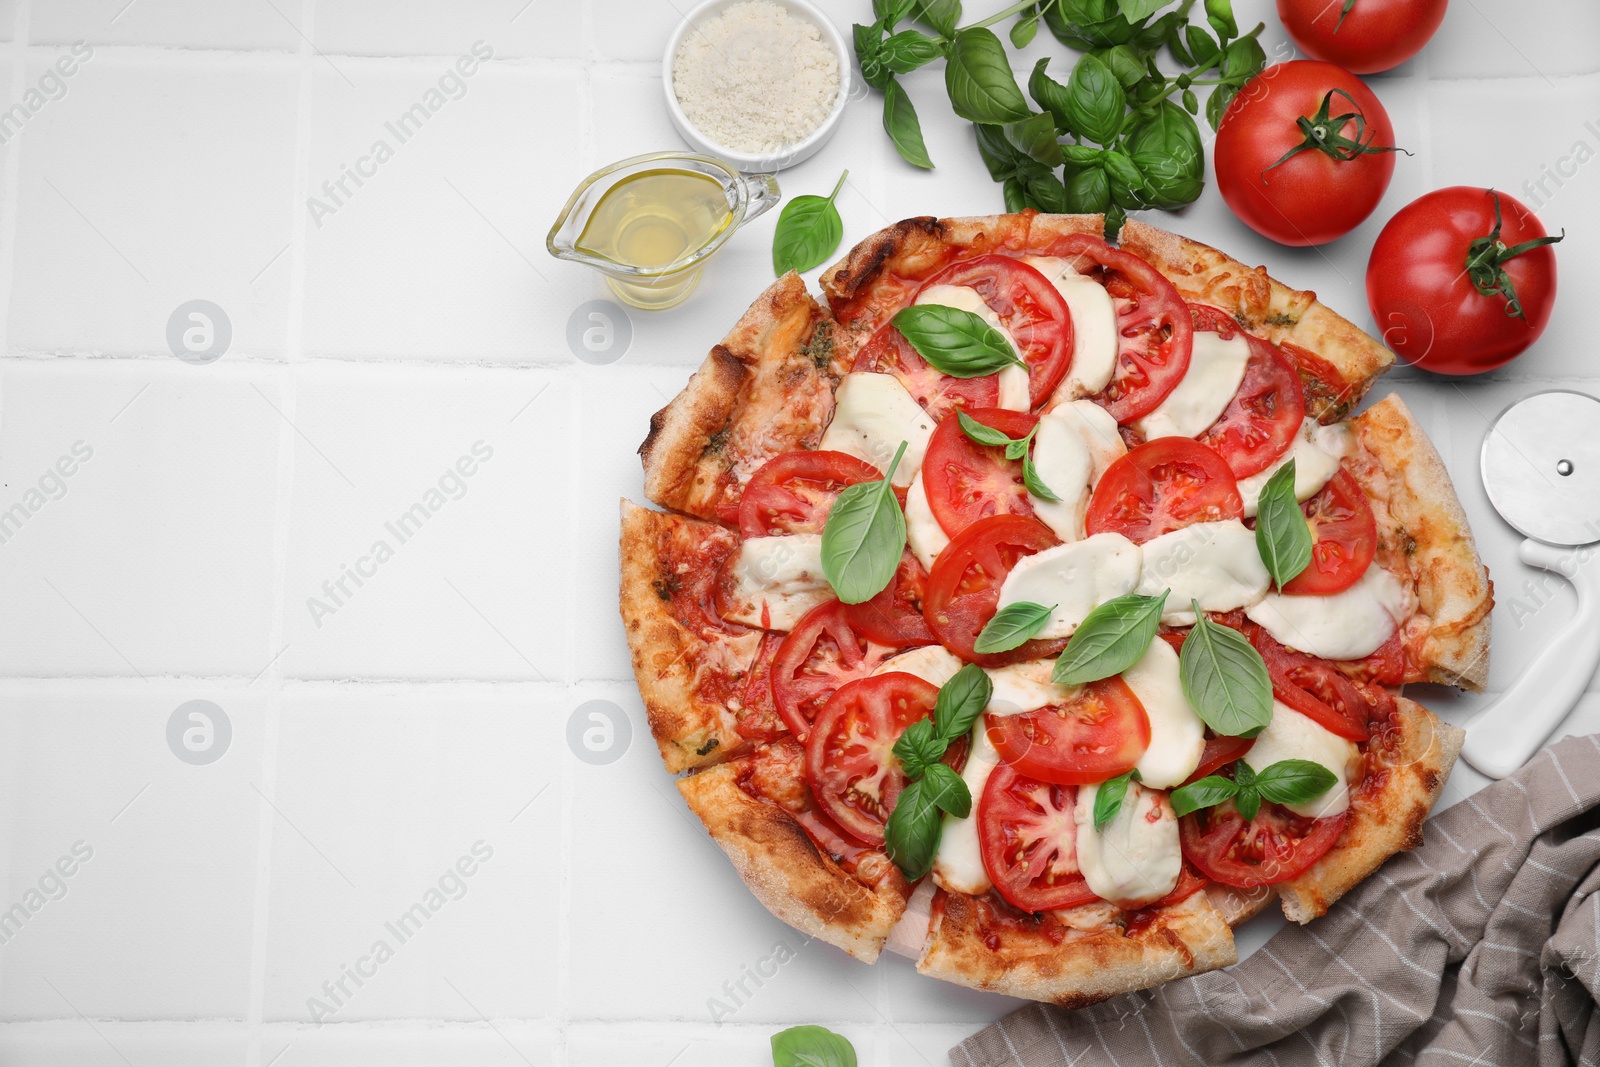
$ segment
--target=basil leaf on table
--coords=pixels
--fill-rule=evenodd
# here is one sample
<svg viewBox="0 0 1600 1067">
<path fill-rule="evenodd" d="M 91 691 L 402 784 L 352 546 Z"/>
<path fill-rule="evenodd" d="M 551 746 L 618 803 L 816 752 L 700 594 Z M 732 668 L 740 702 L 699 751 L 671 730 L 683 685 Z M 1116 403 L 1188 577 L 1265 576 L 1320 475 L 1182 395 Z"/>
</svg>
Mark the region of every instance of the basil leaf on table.
<svg viewBox="0 0 1600 1067">
<path fill-rule="evenodd" d="M 1300 804 L 1320 796 L 1337 784 L 1338 778 L 1327 768 L 1318 763 L 1301 759 L 1290 759 L 1271 764 L 1256 775 L 1254 785 L 1263 799 L 1281 804 Z"/>
<path fill-rule="evenodd" d="M 1023 13 L 1012 27 L 1009 34 L 1012 45 L 1018 49 L 1025 48 L 1036 36 L 1038 27 L 1039 15 L 1035 9 Z"/>
<path fill-rule="evenodd" d="M 972 796 L 964 780 L 949 766 L 941 762 L 935 762 L 927 767 L 924 775 L 920 782 L 928 802 L 959 819 L 967 818 L 971 814 Z"/>
<path fill-rule="evenodd" d="M 957 115 L 972 122 L 999 124 L 1020 121 L 1028 117 L 1029 110 L 1012 72 L 1008 54 L 997 36 L 987 28 L 974 26 L 956 32 L 950 48 L 945 73 L 946 88 L 953 108 Z"/>
<path fill-rule="evenodd" d="M 948 38 L 955 36 L 956 27 L 962 16 L 962 6 L 960 0 L 913 0 L 912 13 L 937 31 L 942 36 Z"/>
<path fill-rule="evenodd" d="M 1048 622 L 1055 608 L 1023 600 L 1001 607 L 985 625 L 974 642 L 974 651 L 984 655 L 1008 651 L 1017 648 L 1036 635 Z"/>
<path fill-rule="evenodd" d="M 993 684 L 986 672 L 974 664 L 966 664 L 940 688 L 933 717 L 937 735 L 947 743 L 970 732 L 973 724 L 992 699 Z"/>
<path fill-rule="evenodd" d="M 1126 43 L 1105 50 L 1098 55 L 1125 89 L 1137 84 L 1145 78 L 1147 72 L 1136 51 Z"/>
<path fill-rule="evenodd" d="M 883 125 L 897 151 L 906 162 L 923 169 L 930 169 L 934 166 L 927 154 L 919 121 L 913 103 L 898 82 L 890 78 L 884 88 L 884 104 Z"/>
<path fill-rule="evenodd" d="M 1069 210 L 1076 213 L 1095 214 L 1103 213 L 1110 204 L 1110 190 L 1109 181 L 1103 169 L 1096 163 L 1072 175 L 1066 184 Z"/>
<path fill-rule="evenodd" d="M 775 273 L 780 276 L 791 270 L 803 272 L 820 265 L 837 249 L 843 234 L 842 222 L 834 202 L 848 174 L 846 169 L 827 198 L 811 195 L 797 196 L 785 205 L 778 219 L 773 244 L 773 260 Z"/>
<path fill-rule="evenodd" d="M 1184 29 L 1186 47 L 1198 64 L 1209 64 L 1221 54 L 1222 48 L 1212 36 L 1202 27 L 1190 23 Z"/>
<path fill-rule="evenodd" d="M 1228 84 L 1223 84 L 1215 87 L 1206 104 L 1206 112 L 1208 123 L 1214 131 L 1218 129 L 1222 118 L 1228 106 L 1239 92 L 1240 86 Z"/>
<path fill-rule="evenodd" d="M 1051 680 L 1058 685 L 1079 685 L 1107 678 L 1127 670 L 1142 658 L 1157 634 L 1164 604 L 1171 591 L 1164 590 L 1158 597 L 1130 594 L 1111 599 L 1092 610 L 1078 627 L 1055 663 Z"/>
<path fill-rule="evenodd" d="M 1126 97 L 1122 85 L 1104 62 L 1092 54 L 1084 54 L 1073 68 L 1067 87 L 1066 115 L 1068 128 L 1087 140 L 1102 145 L 1111 145 L 1120 130 L 1126 111 Z"/>
<path fill-rule="evenodd" d="M 891 29 L 910 15 L 916 6 L 916 0 L 873 0 L 873 9 L 875 17 L 881 22 L 886 29 Z"/>
<path fill-rule="evenodd" d="M 1222 76 L 1226 79 L 1241 85 L 1264 68 L 1266 58 L 1264 49 L 1256 37 L 1245 37 L 1230 42 L 1224 50 L 1224 57 L 1222 67 Z"/>
<path fill-rule="evenodd" d="M 1124 802 L 1130 781 L 1140 779 L 1139 771 L 1135 768 L 1101 784 L 1097 792 L 1093 813 L 1093 826 L 1097 832 L 1115 818 Z"/>
<path fill-rule="evenodd" d="M 947 741 L 936 736 L 933 719 L 923 718 L 911 723 L 901 734 L 892 747 L 893 754 L 900 759 L 907 776 L 913 778 L 920 777 L 930 765 L 937 763 L 943 755 L 948 745 Z"/>
<path fill-rule="evenodd" d="M 1284 585 L 1302 572 L 1310 563 L 1314 539 L 1295 494 L 1295 460 L 1291 458 L 1269 478 L 1258 499 L 1258 513 L 1255 539 L 1259 555 L 1280 591 Z"/>
<path fill-rule="evenodd" d="M 937 850 L 942 830 L 942 819 L 939 807 L 925 790 L 925 779 L 919 778 L 909 782 L 899 795 L 885 825 L 885 843 L 887 855 L 909 880 L 914 881 L 928 874 Z"/>
<path fill-rule="evenodd" d="M 803 1025 L 789 1028 L 772 1035 L 771 1046 L 774 1067 L 857 1067 L 857 1058 L 853 1046 L 846 1038 L 821 1026 Z"/>
<path fill-rule="evenodd" d="M 1190 600 L 1197 621 L 1184 641 L 1180 654 L 1180 679 L 1185 696 L 1200 718 L 1219 736 L 1254 737 L 1270 723 L 1273 711 L 1271 682 L 1261 656 L 1240 632 L 1207 619 L 1196 601 Z"/>
<path fill-rule="evenodd" d="M 1230 0 L 1205 0 L 1204 7 L 1208 21 L 1224 41 L 1237 36 L 1238 30 Z"/>
<path fill-rule="evenodd" d="M 1061 165 L 1064 160 L 1053 117 L 1047 113 L 1040 112 L 1020 121 L 1007 124 L 1002 128 L 1007 141 L 1019 151 L 1035 162 L 1051 168 Z"/>
<path fill-rule="evenodd" d="M 892 478 L 908 446 L 902 441 L 883 480 L 853 484 L 840 493 L 830 510 L 821 539 L 821 558 L 824 574 L 840 601 L 849 605 L 870 600 L 889 585 L 900 563 L 907 535 L 905 519 L 892 488 Z"/>
<path fill-rule="evenodd" d="M 1234 781 L 1219 775 L 1211 775 L 1172 791 L 1169 798 L 1175 814 L 1182 817 L 1202 808 L 1214 806 L 1234 798 L 1240 789 Z"/>
<path fill-rule="evenodd" d="M 982 318 L 970 311 L 933 304 L 907 306 L 897 312 L 891 321 L 922 358 L 941 373 L 960 378 L 973 378 L 997 372 L 1009 365 L 1025 366 L 1002 334 Z"/>
<path fill-rule="evenodd" d="M 1037 105 L 1051 115 L 1058 129 L 1068 128 L 1067 113 L 1068 89 L 1048 76 L 1045 71 L 1049 61 L 1049 56 L 1039 60 L 1033 69 L 1028 81 L 1028 90 Z"/>
<path fill-rule="evenodd" d="M 1166 5 L 1170 0 L 1118 0 L 1118 6 L 1123 17 L 1131 24 L 1147 18 Z"/>
<path fill-rule="evenodd" d="M 892 81 L 893 76 L 884 63 L 882 53 L 883 39 L 881 26 L 877 24 L 868 25 L 854 24 L 852 28 L 853 44 L 863 79 L 869 86 L 882 90 Z"/>
<path fill-rule="evenodd" d="M 943 49 L 935 40 L 916 30 L 905 30 L 894 34 L 883 43 L 881 50 L 882 61 L 887 68 L 895 74 L 907 74 L 943 55 Z"/>
</svg>

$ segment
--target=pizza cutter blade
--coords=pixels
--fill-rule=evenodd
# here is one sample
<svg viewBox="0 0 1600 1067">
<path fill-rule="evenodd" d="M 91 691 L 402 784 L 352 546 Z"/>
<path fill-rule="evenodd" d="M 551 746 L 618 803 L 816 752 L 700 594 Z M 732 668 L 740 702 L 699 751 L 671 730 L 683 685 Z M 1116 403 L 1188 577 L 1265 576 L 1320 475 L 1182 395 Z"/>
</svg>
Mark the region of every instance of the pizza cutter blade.
<svg viewBox="0 0 1600 1067">
<path fill-rule="evenodd" d="M 1600 663 L 1600 481 L 1600 400 L 1571 391 L 1552 391 L 1528 397 L 1507 409 L 1486 433 L 1481 456 L 1481 471 L 1488 497 L 1504 521 L 1526 536 L 1517 553 L 1522 562 L 1560 575 L 1574 586 L 1578 611 L 1563 632 L 1548 643 L 1502 696 L 1470 724 L 1461 755 L 1474 767 L 1491 778 L 1505 778 L 1533 755 L 1577 703 Z"/>
</svg>

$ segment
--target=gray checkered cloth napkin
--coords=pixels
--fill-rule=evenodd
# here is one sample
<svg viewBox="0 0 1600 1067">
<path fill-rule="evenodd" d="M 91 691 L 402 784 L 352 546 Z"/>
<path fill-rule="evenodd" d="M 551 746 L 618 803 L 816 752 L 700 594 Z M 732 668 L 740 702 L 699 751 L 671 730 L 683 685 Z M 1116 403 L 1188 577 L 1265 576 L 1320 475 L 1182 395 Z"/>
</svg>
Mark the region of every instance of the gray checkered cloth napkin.
<svg viewBox="0 0 1600 1067">
<path fill-rule="evenodd" d="M 1600 1063 L 1600 785 L 1600 736 L 1561 740 L 1518 771 L 1426 823 L 1424 847 L 1396 857 L 1308 927 L 1287 927 L 1247 960 L 1227 970 L 1207 973 L 1074 1012 L 1036 1004 L 1014 1013 L 950 1050 L 955 1067 L 1151 1067 L 1267 1065 L 1511 1067 Z"/>
</svg>

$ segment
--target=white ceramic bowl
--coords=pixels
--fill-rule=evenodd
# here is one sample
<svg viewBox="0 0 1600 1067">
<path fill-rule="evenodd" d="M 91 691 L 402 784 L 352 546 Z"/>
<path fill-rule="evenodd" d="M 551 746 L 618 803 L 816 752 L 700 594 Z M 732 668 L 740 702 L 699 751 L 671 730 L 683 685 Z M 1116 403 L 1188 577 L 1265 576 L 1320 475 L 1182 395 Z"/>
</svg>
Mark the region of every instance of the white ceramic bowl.
<svg viewBox="0 0 1600 1067">
<path fill-rule="evenodd" d="M 673 74 L 677 53 L 685 36 L 738 0 L 704 0 L 686 15 L 668 39 L 662 61 L 664 96 L 672 122 L 692 148 L 724 160 L 746 173 L 777 171 L 805 160 L 821 148 L 836 130 L 850 96 L 854 74 L 854 56 L 839 30 L 825 14 L 806 0 L 773 0 L 794 15 L 818 26 L 824 40 L 834 51 L 839 62 L 840 82 L 837 97 L 829 114 L 821 125 L 804 138 L 773 153 L 759 154 L 734 151 L 714 141 L 694 127 L 685 114 L 675 94 Z"/>
</svg>

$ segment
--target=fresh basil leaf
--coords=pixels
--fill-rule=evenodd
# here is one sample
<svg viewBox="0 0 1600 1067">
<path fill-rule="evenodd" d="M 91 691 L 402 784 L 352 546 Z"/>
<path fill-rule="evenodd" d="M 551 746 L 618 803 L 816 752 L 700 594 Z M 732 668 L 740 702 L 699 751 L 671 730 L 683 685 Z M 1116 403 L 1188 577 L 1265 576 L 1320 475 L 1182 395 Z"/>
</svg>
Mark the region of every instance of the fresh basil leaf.
<svg viewBox="0 0 1600 1067">
<path fill-rule="evenodd" d="M 1228 84 L 1221 84 L 1214 88 L 1206 103 L 1206 112 L 1208 123 L 1214 131 L 1218 129 L 1228 106 L 1239 92 L 1239 86 Z"/>
<path fill-rule="evenodd" d="M 1119 187 L 1128 190 L 1130 194 L 1136 194 L 1143 186 L 1143 178 L 1136 164 L 1121 150 L 1109 149 L 1104 154 L 1102 162 L 1110 179 L 1114 198 Z M 1134 207 L 1140 205 L 1133 203 L 1124 203 L 1124 207 Z"/>
<path fill-rule="evenodd" d="M 957 378 L 972 378 L 994 373 L 1009 365 L 1024 365 L 1004 336 L 981 317 L 966 310 L 931 304 L 908 306 L 897 312 L 891 321 L 922 358 L 940 372 Z"/>
<path fill-rule="evenodd" d="M 1165 590 L 1158 596 L 1124 595 L 1110 600 L 1092 610 L 1078 627 L 1054 665 L 1051 680 L 1058 685 L 1079 685 L 1107 678 L 1127 670 L 1142 658 L 1157 634 L 1164 604 L 1171 591 Z"/>
<path fill-rule="evenodd" d="M 1100 214 L 1110 205 L 1110 188 L 1107 176 L 1099 164 L 1079 170 L 1070 177 L 1066 185 L 1070 212 L 1086 214 Z"/>
<path fill-rule="evenodd" d="M 1063 145 L 1063 154 L 1069 163 L 1080 166 L 1100 167 L 1106 153 L 1105 149 L 1079 144 Z"/>
<path fill-rule="evenodd" d="M 1020 179 L 1012 177 L 1005 179 L 1002 185 L 1003 199 L 1007 213 L 1021 212 L 1027 208 L 1028 202 L 1025 185 Z"/>
<path fill-rule="evenodd" d="M 1002 128 L 1008 142 L 1036 163 L 1052 168 L 1061 165 L 1064 159 L 1061 145 L 1058 140 L 1054 118 L 1050 114 L 1041 112 L 1019 122 L 1008 124 Z"/>
<path fill-rule="evenodd" d="M 1191 67 L 1196 65 L 1195 59 L 1188 49 L 1185 40 L 1185 31 L 1187 27 L 1186 18 L 1181 24 L 1173 26 L 1163 39 L 1163 43 L 1167 44 L 1176 59 L 1186 67 Z"/>
<path fill-rule="evenodd" d="M 1023 459 L 1028 453 L 1028 447 L 1033 436 L 1032 431 L 1024 439 L 1010 440 L 1005 447 L 1005 455 L 1008 460 L 1014 461 Z"/>
<path fill-rule="evenodd" d="M 1125 799 L 1130 781 L 1139 779 L 1139 773 L 1136 768 L 1102 783 L 1097 792 L 1093 812 L 1093 825 L 1096 832 L 1100 831 L 1117 816 Z"/>
<path fill-rule="evenodd" d="M 1051 172 L 1029 176 L 1025 181 L 1028 205 L 1041 212 L 1056 214 L 1067 212 L 1067 198 L 1065 188 L 1060 179 Z"/>
<path fill-rule="evenodd" d="M 1126 220 L 1126 213 L 1122 206 L 1113 201 L 1104 212 L 1104 237 L 1109 242 L 1115 242 L 1122 226 Z"/>
<path fill-rule="evenodd" d="M 938 762 L 943 757 L 948 743 L 936 736 L 933 720 L 928 717 L 912 722 L 896 740 L 892 748 L 893 754 L 900 759 L 907 777 L 915 779 L 922 776 L 928 766 Z"/>
<path fill-rule="evenodd" d="M 1262 798 L 1260 792 L 1252 785 L 1239 787 L 1239 791 L 1234 800 L 1235 805 L 1246 821 L 1253 821 L 1258 813 Z"/>
<path fill-rule="evenodd" d="M 884 87 L 884 104 L 883 125 L 897 151 L 905 161 L 920 168 L 931 169 L 933 165 L 927 154 L 919 121 L 913 103 L 898 82 L 891 79 Z"/>
<path fill-rule="evenodd" d="M 1118 0 L 1118 6 L 1123 17 L 1130 23 L 1141 22 L 1166 5 L 1171 0 Z"/>
<path fill-rule="evenodd" d="M 916 0 L 873 0 L 874 15 L 885 28 L 892 30 L 894 26 L 909 16 L 916 4 Z"/>
<path fill-rule="evenodd" d="M 959 0 L 915 0 L 911 7 L 914 15 L 936 30 L 942 37 L 949 38 L 954 36 L 962 14 L 962 6 Z"/>
<path fill-rule="evenodd" d="M 1164 100 L 1145 120 L 1136 126 L 1126 139 L 1127 151 L 1144 180 L 1144 190 L 1152 206 L 1170 209 L 1192 202 L 1199 196 L 1204 184 L 1204 162 L 1203 147 L 1195 121 L 1180 108 Z"/>
<path fill-rule="evenodd" d="M 774 1067 L 857 1067 L 857 1058 L 853 1046 L 846 1038 L 821 1026 L 803 1025 L 790 1028 L 771 1035 L 771 1044 Z"/>
<path fill-rule="evenodd" d="M 1265 67 L 1265 51 L 1256 37 L 1248 37 L 1231 41 L 1225 49 L 1222 70 L 1222 75 L 1226 80 L 1241 85 Z"/>
<path fill-rule="evenodd" d="M 1044 21 L 1054 36 L 1063 43 L 1079 50 L 1087 50 L 1107 47 L 1131 41 L 1144 27 L 1137 23 L 1131 23 L 1122 16 L 1114 0 L 1059 0 L 1044 7 Z"/>
<path fill-rule="evenodd" d="M 1255 771 L 1245 759 L 1238 759 L 1234 765 L 1234 781 L 1241 790 L 1254 787 L 1257 779 Z"/>
<path fill-rule="evenodd" d="M 1000 181 L 1020 177 L 1030 161 L 1006 136 L 1004 127 L 990 124 L 973 124 L 980 156 L 994 181 Z"/>
<path fill-rule="evenodd" d="M 994 685 L 986 672 L 974 664 L 966 664 L 940 688 L 933 717 L 937 736 L 947 743 L 970 732 L 973 724 L 991 701 Z"/>
<path fill-rule="evenodd" d="M 973 798 L 965 782 L 957 773 L 944 763 L 935 762 L 928 767 L 924 777 L 920 780 L 925 798 L 935 806 L 959 819 L 967 818 L 971 812 Z"/>
<path fill-rule="evenodd" d="M 1199 104 L 1198 97 L 1191 88 L 1183 90 L 1181 98 L 1184 109 L 1191 115 L 1197 115 L 1199 110 Z"/>
<path fill-rule="evenodd" d="M 821 540 L 821 558 L 824 574 L 840 601 L 847 604 L 861 603 L 872 598 L 888 586 L 899 566 L 907 535 L 904 515 L 893 492 L 891 479 L 908 445 L 902 441 L 882 481 L 866 482 L 847 487 L 836 499 L 827 518 Z"/>
<path fill-rule="evenodd" d="M 917 30 L 906 30 L 894 34 L 883 43 L 881 55 L 885 66 L 895 74 L 905 74 L 917 69 L 942 55 L 943 51 L 938 42 Z"/>
<path fill-rule="evenodd" d="M 1033 69 L 1028 81 L 1028 90 L 1036 104 L 1050 114 L 1058 130 L 1068 129 L 1066 114 L 1067 88 L 1044 73 L 1049 62 L 1049 56 L 1040 59 Z"/>
<path fill-rule="evenodd" d="M 1255 539 L 1259 555 L 1280 591 L 1286 583 L 1302 572 L 1310 564 L 1314 539 L 1295 494 L 1295 461 L 1292 457 L 1269 478 L 1258 499 L 1258 513 Z"/>
<path fill-rule="evenodd" d="M 986 425 L 973 418 L 958 408 L 957 413 L 959 426 L 969 438 L 978 444 L 991 447 L 1004 447 L 1011 444 L 1012 440 L 1007 434 Z"/>
<path fill-rule="evenodd" d="M 1329 769 L 1315 762 L 1299 759 L 1276 761 L 1257 774 L 1255 785 L 1264 799 L 1281 804 L 1301 804 L 1320 796 L 1337 784 L 1338 779 Z"/>
<path fill-rule="evenodd" d="M 1272 714 L 1272 693 L 1270 679 L 1261 656 L 1240 632 L 1207 619 L 1195 601 L 1190 602 L 1198 620 L 1184 641 L 1180 656 L 1180 679 L 1186 698 L 1202 720 L 1219 736 L 1253 737 L 1269 724 Z"/>
<path fill-rule="evenodd" d="M 1012 72 L 1008 54 L 997 36 L 987 28 L 973 26 L 957 32 L 951 45 L 945 70 L 946 90 L 957 115 L 972 122 L 999 124 L 1020 121 L 1028 117 L 1030 111 Z"/>
<path fill-rule="evenodd" d="M 1213 37 L 1202 27 L 1191 23 L 1184 27 L 1185 42 L 1197 65 L 1209 64 L 1221 53 L 1221 47 Z"/>
<path fill-rule="evenodd" d="M 1035 37 L 1037 32 L 1039 17 L 1037 10 L 1030 10 L 1023 13 L 1012 27 L 1009 34 L 1012 45 L 1016 48 L 1021 49 L 1027 47 Z"/>
<path fill-rule="evenodd" d="M 1204 7 L 1206 12 L 1207 20 L 1224 42 L 1237 36 L 1238 30 L 1230 0 L 1205 0 Z"/>
<path fill-rule="evenodd" d="M 1178 27 L 1188 20 L 1186 10 L 1173 10 L 1148 23 L 1134 34 L 1132 43 L 1139 49 L 1152 53 L 1176 35 Z M 1153 54 L 1148 61 L 1154 67 Z M 1158 72 L 1152 76 L 1160 76 Z"/>
<path fill-rule="evenodd" d="M 842 222 L 834 202 L 847 176 L 845 170 L 827 198 L 811 195 L 798 196 L 788 202 L 780 213 L 774 237 L 773 256 L 775 274 L 781 276 L 791 270 L 803 272 L 820 265 L 837 249 L 843 234 Z"/>
<path fill-rule="evenodd" d="M 1067 85 L 1068 93 L 1066 113 L 1068 128 L 1087 140 L 1100 145 L 1110 145 L 1115 139 L 1121 127 L 1126 111 L 1126 96 L 1121 84 L 1108 66 L 1092 54 L 1084 54 L 1077 62 Z"/>
<path fill-rule="evenodd" d="M 983 655 L 1009 651 L 1020 646 L 1033 637 L 1047 624 L 1055 607 L 1023 601 L 1013 603 L 999 609 L 984 627 L 974 642 L 974 651 Z"/>
<path fill-rule="evenodd" d="M 1045 484 L 1039 474 L 1030 454 L 1024 453 L 1023 458 L 1023 479 L 1025 488 L 1030 495 L 1040 500 L 1050 503 L 1060 502 L 1059 496 Z"/>
<path fill-rule="evenodd" d="M 883 36 L 880 24 L 865 25 L 853 24 L 852 29 L 853 44 L 863 79 L 869 86 L 882 90 L 892 81 L 892 74 L 884 63 L 882 53 Z"/>
<path fill-rule="evenodd" d="M 940 810 L 925 790 L 925 777 L 909 782 L 899 795 L 885 825 L 885 843 L 887 854 L 908 880 L 915 881 L 929 872 L 938 847 L 942 826 Z"/>
<path fill-rule="evenodd" d="M 1130 45 L 1124 44 L 1109 48 L 1097 53 L 1120 83 L 1127 89 L 1145 78 L 1146 70 L 1136 51 Z"/>
<path fill-rule="evenodd" d="M 1211 775 L 1189 785 L 1171 791 L 1170 800 L 1175 814 L 1181 817 L 1203 808 L 1215 806 L 1235 797 L 1239 791 L 1236 783 L 1223 776 Z"/>
</svg>

